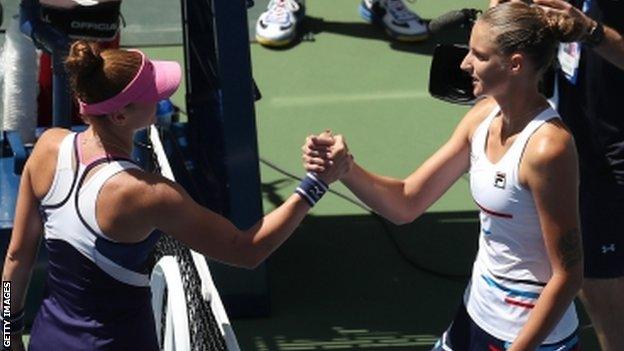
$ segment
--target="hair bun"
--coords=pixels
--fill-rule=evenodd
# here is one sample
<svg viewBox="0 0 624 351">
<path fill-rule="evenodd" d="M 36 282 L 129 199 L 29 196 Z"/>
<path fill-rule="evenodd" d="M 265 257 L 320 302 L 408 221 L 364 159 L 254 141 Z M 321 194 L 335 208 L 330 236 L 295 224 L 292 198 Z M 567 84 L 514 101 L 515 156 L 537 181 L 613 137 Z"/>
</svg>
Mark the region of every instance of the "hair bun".
<svg viewBox="0 0 624 351">
<path fill-rule="evenodd" d="M 579 21 L 576 21 L 568 15 L 551 11 L 543 11 L 545 24 L 552 34 L 555 40 L 562 42 L 572 42 L 581 40 L 584 34 L 585 29 Z"/>
<path fill-rule="evenodd" d="M 103 58 L 100 55 L 100 51 L 95 43 L 89 43 L 85 41 L 76 41 L 71 47 L 65 64 L 68 71 L 75 77 L 85 78 L 103 70 L 104 62 Z"/>
</svg>

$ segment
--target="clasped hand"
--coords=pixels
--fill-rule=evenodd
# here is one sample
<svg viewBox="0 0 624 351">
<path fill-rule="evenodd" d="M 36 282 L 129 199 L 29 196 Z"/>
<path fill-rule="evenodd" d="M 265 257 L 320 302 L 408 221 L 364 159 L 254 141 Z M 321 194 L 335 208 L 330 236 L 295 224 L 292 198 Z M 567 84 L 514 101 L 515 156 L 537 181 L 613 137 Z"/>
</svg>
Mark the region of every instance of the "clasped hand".
<svg viewBox="0 0 624 351">
<path fill-rule="evenodd" d="M 312 135 L 308 136 L 302 148 L 302 153 L 303 167 L 309 172 L 316 173 L 325 183 L 329 184 L 344 177 L 351 169 L 353 165 L 353 157 L 349 152 L 347 145 L 342 135 L 334 135 L 328 130 L 318 135 Z"/>
</svg>

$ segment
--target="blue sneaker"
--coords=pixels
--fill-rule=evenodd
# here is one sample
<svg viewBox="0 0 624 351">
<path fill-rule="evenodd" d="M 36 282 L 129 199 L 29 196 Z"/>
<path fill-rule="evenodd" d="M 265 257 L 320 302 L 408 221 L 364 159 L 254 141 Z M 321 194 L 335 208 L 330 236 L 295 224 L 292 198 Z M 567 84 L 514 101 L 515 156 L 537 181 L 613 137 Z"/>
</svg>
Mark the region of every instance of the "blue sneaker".
<svg viewBox="0 0 624 351">
<path fill-rule="evenodd" d="M 407 41 L 411 42 L 420 41 L 427 39 L 429 35 L 426 22 L 422 20 L 419 16 L 408 8 L 403 2 L 403 0 L 362 0 L 359 9 L 360 14 L 363 19 L 370 23 L 375 23 L 383 26 L 388 35 L 394 39 L 401 41 Z"/>
</svg>

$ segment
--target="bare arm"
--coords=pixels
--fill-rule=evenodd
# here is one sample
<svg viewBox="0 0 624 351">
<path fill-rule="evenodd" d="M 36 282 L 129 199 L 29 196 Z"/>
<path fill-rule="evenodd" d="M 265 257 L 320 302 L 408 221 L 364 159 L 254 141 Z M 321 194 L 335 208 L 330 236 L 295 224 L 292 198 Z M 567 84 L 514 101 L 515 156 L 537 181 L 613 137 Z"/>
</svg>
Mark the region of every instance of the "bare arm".
<svg viewBox="0 0 624 351">
<path fill-rule="evenodd" d="M 293 194 L 279 207 L 262 218 L 250 228 L 243 230 L 236 227 L 227 219 L 197 204 L 180 185 L 154 175 L 145 175 L 152 178 L 138 183 L 139 189 L 134 189 L 129 192 L 129 201 L 138 194 L 144 194 L 138 206 L 155 226 L 184 243 L 193 249 L 220 261 L 234 265 L 252 268 L 258 265 L 275 250 L 291 235 L 310 209 L 310 205 L 298 194 Z M 323 180 L 327 183 L 333 182 L 352 166 L 347 154 L 340 153 L 335 156 L 334 166 L 324 175 Z"/>
<path fill-rule="evenodd" d="M 14 315 L 24 308 L 24 302 L 43 231 L 42 221 L 39 211 L 39 200 L 47 191 L 52 180 L 56 162 L 59 141 L 69 132 L 61 129 L 50 129 L 44 133 L 36 145 L 24 168 L 21 176 L 11 238 L 5 259 L 2 275 L 2 281 L 11 281 L 11 314 Z M 11 342 L 14 350 L 22 350 L 21 333 L 13 336 Z"/>
<path fill-rule="evenodd" d="M 43 231 L 42 222 L 38 210 L 38 201 L 32 190 L 30 168 L 27 162 L 23 171 L 20 184 L 11 238 L 5 259 L 2 275 L 2 282 L 10 282 L 11 296 L 11 316 L 16 316 L 24 307 L 25 299 L 31 277 L 34 264 L 36 260 L 41 236 Z M 22 333 L 12 332 L 10 342 L 11 350 L 25 350 L 22 340 Z"/>
<path fill-rule="evenodd" d="M 529 142 L 521 170 L 521 176 L 526 175 L 526 182 L 532 193 L 538 213 L 546 247 L 553 273 L 530 315 L 528 321 L 511 347 L 509 351 L 528 350 L 535 350 L 559 321 L 579 290 L 583 279 L 581 238 L 579 228 L 578 205 L 578 164 L 573 139 L 567 132 L 563 132 L 563 126 L 549 127 L 560 130 L 545 138 Z"/>
<path fill-rule="evenodd" d="M 261 219 L 253 226 L 246 230 L 240 230 L 225 218 L 195 203 L 179 185 L 175 184 L 161 185 L 160 204 L 153 215 L 157 228 L 176 238 L 193 249 L 217 260 L 237 266 L 252 268 L 258 265 L 286 240 L 304 218 L 311 207 L 298 195 L 293 194 L 279 207 Z"/>
<path fill-rule="evenodd" d="M 39 199 L 46 194 L 51 184 L 56 164 L 59 144 L 68 131 L 63 129 L 54 128 L 48 130 L 41 136 L 26 163 L 21 176 L 11 238 L 6 256 L 2 275 L 2 279 L 12 281 L 12 312 L 16 312 L 23 307 L 23 302 L 43 231 L 42 222 L 39 211 Z"/>
<path fill-rule="evenodd" d="M 31 184 L 31 172 L 28 162 L 22 174 L 16 206 L 15 217 L 10 242 L 5 259 L 2 277 L 2 281 L 11 281 L 11 312 L 16 313 L 24 307 L 24 300 L 27 290 L 33 266 L 35 262 L 42 232 L 43 232 L 42 223 L 39 213 L 38 208 L 39 203 L 33 192 Z"/>
<path fill-rule="evenodd" d="M 443 146 L 427 160 L 414 172 L 406 178 L 402 180 L 375 174 L 368 171 L 356 164 L 342 181 L 354 194 L 376 212 L 397 224 L 403 224 L 411 222 L 419 216 L 448 190 L 451 185 L 468 170 L 470 159 L 470 148 L 466 129 L 460 126 L 447 143 Z"/>
<path fill-rule="evenodd" d="M 624 69 L 624 37 L 614 29 L 604 25 L 605 36 L 604 40 L 598 45 L 593 48 L 603 58 L 621 69 Z M 569 16 L 575 21 L 581 23 L 587 33 L 591 27 L 595 26 L 595 21 L 583 13 L 583 12 L 564 0 L 534 0 L 535 3 L 542 6 L 548 11 L 553 11 L 565 14 Z"/>
<path fill-rule="evenodd" d="M 470 163 L 470 137 L 472 132 L 487 113 L 493 106 L 493 101 L 485 99 L 472 108 L 460 123 L 448 141 L 422 165 L 414 172 L 406 178 L 402 180 L 375 174 L 368 171 L 356 164 L 341 180 L 353 193 L 376 212 L 397 224 L 407 223 L 413 221 L 446 192 L 451 185 L 463 174 L 468 170 Z M 310 170 L 317 170 L 318 161 L 308 160 L 306 167 Z M 307 145 L 303 150 L 312 156 L 311 147 Z M 340 148 L 344 146 L 335 145 Z"/>
<path fill-rule="evenodd" d="M 615 30 L 607 26 L 604 26 L 605 34 L 605 38 L 603 42 L 599 45 L 597 45 L 594 49 L 598 54 L 611 63 L 624 71 L 624 37 L 619 33 Z"/>
</svg>

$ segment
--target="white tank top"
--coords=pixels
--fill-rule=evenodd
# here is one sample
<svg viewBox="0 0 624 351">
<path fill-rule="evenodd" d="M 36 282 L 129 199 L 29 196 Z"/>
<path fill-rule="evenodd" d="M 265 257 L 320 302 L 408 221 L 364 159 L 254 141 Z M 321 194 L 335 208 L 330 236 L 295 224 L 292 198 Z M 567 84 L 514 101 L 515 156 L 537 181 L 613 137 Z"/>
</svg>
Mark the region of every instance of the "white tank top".
<svg viewBox="0 0 624 351">
<path fill-rule="evenodd" d="M 470 186 L 473 198 L 480 209 L 480 223 L 481 229 L 478 254 L 474 263 L 471 281 L 464 295 L 464 300 L 469 314 L 475 323 L 485 331 L 499 339 L 510 342 L 514 340 L 528 320 L 529 315 L 545 285 L 551 279 L 552 271 L 542 234 L 538 215 L 531 192 L 523 187 L 518 180 L 519 167 L 523 152 L 530 137 L 546 121 L 560 116 L 551 108 L 547 108 L 536 116 L 518 135 L 512 145 L 497 163 L 490 162 L 485 153 L 489 127 L 500 110 L 497 106 L 486 119 L 480 124 L 473 135 L 471 149 Z M 578 322 L 573 302 L 568 308 L 562 318 L 547 337 L 543 343 L 555 343 L 569 336 L 577 329 Z"/>
<path fill-rule="evenodd" d="M 66 242 L 116 280 L 135 286 L 149 286 L 149 275 L 144 272 L 140 272 L 127 268 L 111 255 L 102 251 L 106 246 L 129 247 L 138 246 L 134 244 L 124 244 L 118 243 L 106 236 L 101 230 L 97 222 L 95 204 L 101 188 L 108 179 L 120 172 L 130 169 L 141 169 L 131 161 L 121 160 L 110 160 L 89 178 L 84 180 L 88 167 L 78 162 L 77 141 L 77 134 L 72 133 L 66 136 L 60 144 L 56 169 L 52 184 L 48 192 L 41 201 L 41 210 L 44 217 L 44 235 L 46 240 L 61 240 Z"/>
</svg>

